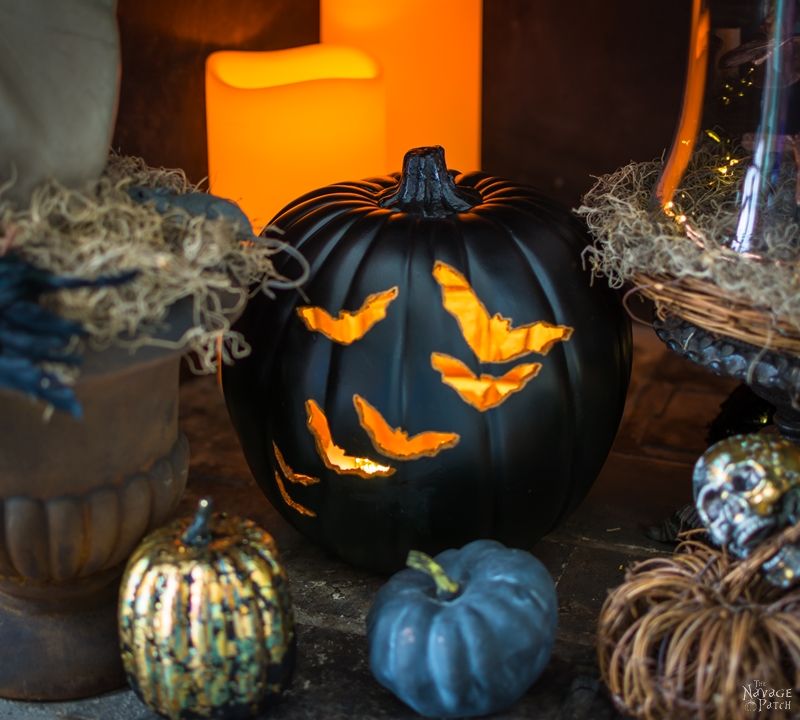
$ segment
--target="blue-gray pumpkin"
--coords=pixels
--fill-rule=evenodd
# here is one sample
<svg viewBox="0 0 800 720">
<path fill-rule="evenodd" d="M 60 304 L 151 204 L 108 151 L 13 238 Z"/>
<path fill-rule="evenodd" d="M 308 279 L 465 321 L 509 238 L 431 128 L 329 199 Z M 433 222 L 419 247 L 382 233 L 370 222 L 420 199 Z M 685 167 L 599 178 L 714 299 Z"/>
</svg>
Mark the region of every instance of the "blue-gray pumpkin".
<svg viewBox="0 0 800 720">
<path fill-rule="evenodd" d="M 540 675 L 550 659 L 557 625 L 557 598 L 554 584 L 546 568 L 532 554 L 489 540 L 477 540 L 458 550 L 449 549 L 432 558 L 413 551 L 409 555 L 409 568 L 398 572 L 380 589 L 367 618 L 370 669 L 377 680 L 417 712 L 428 717 L 473 717 L 500 711 L 515 703 Z"/>
</svg>

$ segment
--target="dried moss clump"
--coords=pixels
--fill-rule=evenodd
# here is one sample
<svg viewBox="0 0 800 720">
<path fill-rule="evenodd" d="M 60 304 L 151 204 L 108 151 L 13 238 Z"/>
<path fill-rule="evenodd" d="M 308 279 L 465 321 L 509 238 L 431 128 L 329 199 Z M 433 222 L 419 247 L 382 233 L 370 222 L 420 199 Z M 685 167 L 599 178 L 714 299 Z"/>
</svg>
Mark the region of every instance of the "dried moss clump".
<svg viewBox="0 0 800 720">
<path fill-rule="evenodd" d="M 737 155 L 739 162 L 730 163 L 730 155 L 714 143 L 696 152 L 675 196 L 674 218 L 652 210 L 651 195 L 663 166 L 660 161 L 632 163 L 598 179 L 576 212 L 584 218 L 596 242 L 586 251 L 585 258 L 594 275 L 606 277 L 613 288 L 629 282 L 656 301 L 660 310 L 673 312 L 714 330 L 724 329 L 731 318 L 713 319 L 720 306 L 756 309 L 762 318 L 764 344 L 769 344 L 769 328 L 780 334 L 800 335 L 800 225 L 787 213 L 788 221 L 772 228 L 764 237 L 766 248 L 758 259 L 734 252 L 727 247 L 736 218 L 737 193 L 748 158 Z M 778 196 L 794 198 L 793 162 L 788 157 Z M 739 336 L 752 341 L 753 328 L 743 328 Z M 692 313 L 698 292 L 700 307 L 695 318 Z"/>
<path fill-rule="evenodd" d="M 12 249 L 31 262 L 54 273 L 89 278 L 137 270 L 135 279 L 117 286 L 59 292 L 48 299 L 51 308 L 64 317 L 79 321 L 87 329 L 89 345 L 98 350 L 113 344 L 129 345 L 160 344 L 168 311 L 186 297 L 192 304 L 192 324 L 172 346 L 197 352 L 203 371 L 213 371 L 219 346 L 225 361 L 244 355 L 249 350 L 243 338 L 230 327 L 231 320 L 243 308 L 252 285 L 269 293 L 271 285 L 287 286 L 287 281 L 276 274 L 271 258 L 285 247 L 276 236 L 245 243 L 234 222 L 191 215 L 177 208 L 161 214 L 151 204 L 134 202 L 127 190 L 133 185 L 165 189 L 180 194 L 194 190 L 182 172 L 149 168 L 139 159 L 112 156 L 102 178 L 80 189 L 68 189 L 52 181 L 35 189 L 29 207 L 19 209 L 0 191 L 0 254 Z"/>
</svg>

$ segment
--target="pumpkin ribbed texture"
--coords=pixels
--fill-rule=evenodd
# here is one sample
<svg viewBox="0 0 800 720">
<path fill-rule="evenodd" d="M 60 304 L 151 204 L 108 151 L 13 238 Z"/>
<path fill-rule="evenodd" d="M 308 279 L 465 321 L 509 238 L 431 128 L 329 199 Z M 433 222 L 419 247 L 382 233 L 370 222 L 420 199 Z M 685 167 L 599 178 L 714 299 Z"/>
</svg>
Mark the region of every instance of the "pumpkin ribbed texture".
<svg viewBox="0 0 800 720">
<path fill-rule="evenodd" d="M 380 589 L 367 618 L 370 669 L 377 680 L 422 715 L 430 717 L 468 717 L 485 715 L 503 710 L 519 699 L 541 673 L 549 661 L 555 637 L 557 618 L 557 600 L 553 581 L 544 566 L 528 552 L 506 548 L 495 541 L 476 541 L 458 550 L 447 550 L 434 559 L 460 588 L 456 597 L 442 600 L 431 577 L 417 570 L 402 570 Z"/>
<path fill-rule="evenodd" d="M 130 558 L 120 587 L 119 628 L 123 664 L 132 688 L 147 706 L 173 720 L 204 718 L 218 720 L 253 716 L 288 684 L 294 661 L 294 623 L 286 576 L 271 537 L 251 521 L 217 515 L 212 519 L 207 542 L 184 543 L 190 520 L 182 519 L 147 536 Z"/>
</svg>

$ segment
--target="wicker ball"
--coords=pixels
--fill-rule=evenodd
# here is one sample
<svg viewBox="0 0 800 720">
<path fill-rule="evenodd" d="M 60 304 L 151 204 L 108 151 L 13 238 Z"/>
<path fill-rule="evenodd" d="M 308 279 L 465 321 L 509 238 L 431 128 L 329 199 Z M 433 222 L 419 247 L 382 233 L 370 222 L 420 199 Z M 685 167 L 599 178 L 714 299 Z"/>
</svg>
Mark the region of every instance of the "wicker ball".
<svg viewBox="0 0 800 720">
<path fill-rule="evenodd" d="M 620 712 L 648 720 L 685 718 L 737 720 L 741 718 L 793 718 L 800 709 L 800 697 L 794 697 L 795 689 L 800 687 L 800 590 L 785 592 L 768 584 L 759 574 L 759 565 L 784 544 L 800 538 L 800 526 L 794 526 L 767 543 L 745 561 L 737 561 L 724 552 L 698 541 L 697 531 L 687 534 L 672 557 L 655 558 L 636 564 L 626 574 L 625 582 L 610 593 L 601 611 L 598 630 L 598 657 L 601 673 Z"/>
</svg>

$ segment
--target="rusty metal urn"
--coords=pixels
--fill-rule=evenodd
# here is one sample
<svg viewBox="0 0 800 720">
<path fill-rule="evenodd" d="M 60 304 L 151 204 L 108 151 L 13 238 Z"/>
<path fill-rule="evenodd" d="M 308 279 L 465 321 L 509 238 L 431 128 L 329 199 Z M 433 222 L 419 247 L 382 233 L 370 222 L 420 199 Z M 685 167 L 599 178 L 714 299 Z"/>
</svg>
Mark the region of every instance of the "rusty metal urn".
<svg viewBox="0 0 800 720">
<path fill-rule="evenodd" d="M 128 555 L 148 531 L 164 523 L 176 506 L 185 487 L 188 465 L 188 444 L 178 427 L 178 396 L 179 352 L 145 348 L 133 355 L 122 349 L 87 354 L 76 392 L 85 416 L 80 420 L 59 412 L 46 419 L 44 405 L 14 392 L 0 391 L 0 613 L 0 696 L 28 700 L 58 700 L 92 695 L 121 686 L 124 682 L 118 647 L 116 617 L 118 581 Z"/>
</svg>

